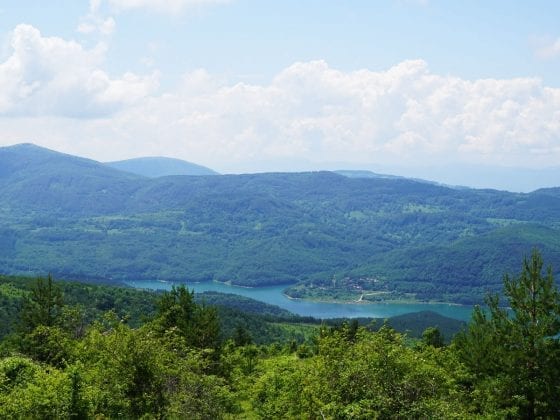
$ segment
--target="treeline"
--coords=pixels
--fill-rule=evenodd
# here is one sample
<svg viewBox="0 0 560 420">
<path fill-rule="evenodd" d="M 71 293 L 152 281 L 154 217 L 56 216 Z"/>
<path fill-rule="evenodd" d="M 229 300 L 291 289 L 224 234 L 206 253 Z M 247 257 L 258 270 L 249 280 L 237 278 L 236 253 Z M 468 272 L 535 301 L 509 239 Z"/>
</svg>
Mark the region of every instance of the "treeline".
<svg viewBox="0 0 560 420">
<path fill-rule="evenodd" d="M 238 295 L 213 292 L 193 294 L 195 302 L 216 308 L 220 326 L 219 341 L 223 342 L 232 337 L 239 324 L 243 325 L 257 344 L 269 344 L 273 342 L 294 340 L 299 344 L 316 329 L 321 322 L 315 318 L 298 316 L 276 306 Z M 130 288 L 70 281 L 56 281 L 56 288 L 62 292 L 65 311 L 70 309 L 79 314 L 82 324 L 87 325 L 102 318 L 106 312 L 111 311 L 128 326 L 136 328 L 151 320 L 156 316 L 158 299 L 163 295 L 161 291 L 141 290 Z M 27 277 L 7 276 L 0 275 L 0 339 L 5 336 L 21 328 L 20 314 L 26 298 L 36 286 L 36 279 Z M 342 320 L 333 320 L 334 324 Z"/>
<path fill-rule="evenodd" d="M 182 287 L 155 296 L 154 315 L 133 327 L 111 310 L 86 322 L 79 307 L 65 304 L 66 297 L 61 287 L 50 278 L 35 280 L 27 293 L 20 293 L 17 288 L 3 285 L 2 292 L 20 294 L 21 304 L 17 312 L 17 331 L 5 336 L 0 344 L 0 418 L 264 418 L 268 419 L 303 418 L 317 419 L 376 418 L 559 418 L 560 411 L 560 342 L 560 297 L 550 269 L 544 272 L 542 258 L 537 252 L 525 260 L 519 276 L 503 278 L 508 310 L 503 309 L 497 296 L 489 295 L 486 308 L 475 309 L 471 323 L 447 345 L 439 328 L 426 328 L 420 340 L 411 339 L 386 325 L 374 332 L 355 321 L 335 326 L 321 325 L 302 344 L 290 339 L 259 346 L 244 325 L 238 324 L 229 338 L 220 338 L 220 316 L 216 307 L 195 301 L 193 293 Z"/>
</svg>

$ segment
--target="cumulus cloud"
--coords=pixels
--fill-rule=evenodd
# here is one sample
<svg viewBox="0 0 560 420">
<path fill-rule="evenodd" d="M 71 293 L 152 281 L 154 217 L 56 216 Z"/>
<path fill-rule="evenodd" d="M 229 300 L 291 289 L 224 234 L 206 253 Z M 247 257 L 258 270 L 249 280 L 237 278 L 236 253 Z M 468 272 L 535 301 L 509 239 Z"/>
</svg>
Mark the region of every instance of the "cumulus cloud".
<svg viewBox="0 0 560 420">
<path fill-rule="evenodd" d="M 359 71 L 345 72 L 331 68 L 325 61 L 295 63 L 282 71 L 268 85 L 230 84 L 220 82 L 201 70 L 185 75 L 182 90 L 156 98 L 129 112 L 129 122 L 150 114 L 151 120 L 144 121 L 141 131 L 146 136 L 164 141 L 169 136 L 168 145 L 173 151 L 189 150 L 206 159 L 208 155 L 223 159 L 292 158 L 305 156 L 318 161 L 386 162 L 423 163 L 434 159 L 459 160 L 516 165 L 555 163 L 559 161 L 560 133 L 560 89 L 546 88 L 539 79 L 483 80 L 468 81 L 455 77 L 434 75 L 423 60 L 404 61 L 384 72 Z M 164 136 L 156 134 L 163 125 L 168 131 Z"/>
<path fill-rule="evenodd" d="M 158 85 L 158 73 L 142 76 L 128 73 L 119 78 L 111 78 L 102 68 L 106 50 L 105 45 L 101 43 L 89 50 L 83 48 L 79 43 L 55 37 L 43 37 L 39 31 L 31 25 L 17 25 L 11 36 L 11 55 L 0 66 L 0 115 L 52 115 L 80 117 L 107 115 L 146 96 L 156 90 Z"/>
<path fill-rule="evenodd" d="M 98 33 L 104 36 L 111 35 L 115 30 L 116 26 L 116 22 L 113 17 L 103 17 L 100 9 L 102 4 L 100 0 L 90 0 L 89 7 L 89 13 L 85 16 L 81 18 L 77 28 L 77 31 L 83 34 L 91 34 Z"/>
<path fill-rule="evenodd" d="M 225 83 L 200 70 L 185 75 L 181 88 L 175 92 L 143 102 L 124 112 L 127 121 L 137 132 L 134 137 L 158 138 L 164 148 L 177 153 L 187 150 L 207 162 L 209 155 L 216 159 L 261 159 L 306 157 L 318 161 L 331 161 L 424 163 L 434 159 L 441 160 L 495 163 L 507 165 L 556 164 L 560 159 L 560 90 L 543 86 L 541 80 L 528 78 L 502 80 L 490 79 L 468 81 L 455 77 L 433 74 L 423 60 L 404 61 L 386 71 L 376 72 L 365 70 L 346 72 L 331 68 L 325 61 L 317 61 L 296 63 L 283 70 L 268 84 Z"/>
<path fill-rule="evenodd" d="M 102 69 L 104 49 L 85 50 L 78 44 L 56 38 L 43 38 L 33 27 L 21 26 L 14 31 L 12 56 L 0 66 L 0 113 L 17 112 L 26 115 L 24 124 L 16 124 L 13 119 L 0 119 L 0 128 L 6 142 L 12 139 L 34 139 L 53 148 L 106 160 L 145 155 L 171 155 L 223 169 L 237 162 L 307 159 L 316 162 L 351 162 L 362 165 L 379 163 L 432 165 L 436 162 L 492 163 L 501 165 L 533 167 L 558 165 L 560 161 L 560 89 L 544 86 L 541 80 L 532 78 L 468 80 L 434 73 L 423 60 L 404 61 L 384 71 L 341 71 L 322 61 L 297 62 L 282 70 L 266 84 L 231 82 L 201 69 L 187 73 L 173 90 L 156 94 L 157 75 L 143 76 L 128 74 L 114 80 Z M 68 119 L 74 109 L 80 110 L 87 116 L 91 109 L 106 110 L 103 118 Z M 61 143 L 62 139 L 73 139 L 71 145 Z"/>
</svg>

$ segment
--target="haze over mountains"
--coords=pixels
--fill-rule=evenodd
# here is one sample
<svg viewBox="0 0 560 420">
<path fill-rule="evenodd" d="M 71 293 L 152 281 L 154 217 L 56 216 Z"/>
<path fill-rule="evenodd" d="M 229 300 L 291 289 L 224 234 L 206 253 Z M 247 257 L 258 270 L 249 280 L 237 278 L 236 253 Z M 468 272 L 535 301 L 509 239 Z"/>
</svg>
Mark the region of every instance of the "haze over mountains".
<svg viewBox="0 0 560 420">
<path fill-rule="evenodd" d="M 378 174 L 384 174 L 414 179 L 422 179 L 446 185 L 482 189 L 494 189 L 515 192 L 530 192 L 542 188 L 554 187 L 560 185 L 560 166 L 549 166 L 536 169 L 522 167 L 485 164 L 445 163 L 429 164 L 420 159 L 414 164 L 401 165 L 393 164 L 359 164 L 346 162 L 318 162 L 302 159 L 276 160 L 254 161 L 238 164 L 227 165 L 220 168 L 220 173 L 245 173 L 249 167 L 253 168 L 253 172 L 301 172 L 323 170 L 336 172 L 341 171 L 372 172 Z"/>
<path fill-rule="evenodd" d="M 107 165 L 117 169 L 129 172 L 148 177 L 154 178 L 163 176 L 178 175 L 218 175 L 218 173 L 206 167 L 182 160 L 164 157 L 144 157 L 106 163 Z"/>
<path fill-rule="evenodd" d="M 28 144 L 0 149 L 0 272 L 42 274 L 51 272 L 57 276 L 115 281 L 130 279 L 154 279 L 204 281 L 215 280 L 250 286 L 298 283 L 289 293 L 302 297 L 342 287 L 388 293 L 395 296 L 467 302 L 477 301 L 488 290 L 499 290 L 503 272 L 518 272 L 519 261 L 535 247 L 541 248 L 544 258 L 558 270 L 560 264 L 560 188 L 543 189 L 527 194 L 490 190 L 459 189 L 402 178 L 381 176 L 353 178 L 330 172 L 195 176 L 169 176 L 150 178 L 119 170 L 98 162 L 59 153 Z"/>
</svg>

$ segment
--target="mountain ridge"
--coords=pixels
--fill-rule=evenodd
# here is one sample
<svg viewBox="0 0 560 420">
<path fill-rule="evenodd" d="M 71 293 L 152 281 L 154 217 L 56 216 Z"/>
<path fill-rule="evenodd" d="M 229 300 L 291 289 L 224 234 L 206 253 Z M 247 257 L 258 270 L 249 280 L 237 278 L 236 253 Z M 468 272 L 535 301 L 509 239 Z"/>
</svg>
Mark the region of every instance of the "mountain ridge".
<svg viewBox="0 0 560 420">
<path fill-rule="evenodd" d="M 355 301 L 363 291 L 366 297 L 387 293 L 393 298 L 413 297 L 423 300 L 474 301 L 487 290 L 497 291 L 501 284 L 501 273 L 518 271 L 517 263 L 536 246 L 542 247 L 543 255 L 558 270 L 560 266 L 560 244 L 557 239 L 560 228 L 560 189 L 545 189 L 526 194 L 492 190 L 458 189 L 402 178 L 351 178 L 328 171 L 207 176 L 171 176 L 148 178 L 113 169 L 97 162 L 27 145 L 10 149 L 0 148 L 0 225 L 0 271 L 10 274 L 51 273 L 64 278 L 153 279 L 203 281 L 214 280 L 249 286 L 298 283 L 302 286 L 292 297 L 311 297 L 310 292 L 328 294 L 334 300 L 339 292 Z M 345 280 L 333 286 L 332 277 Z"/>
</svg>

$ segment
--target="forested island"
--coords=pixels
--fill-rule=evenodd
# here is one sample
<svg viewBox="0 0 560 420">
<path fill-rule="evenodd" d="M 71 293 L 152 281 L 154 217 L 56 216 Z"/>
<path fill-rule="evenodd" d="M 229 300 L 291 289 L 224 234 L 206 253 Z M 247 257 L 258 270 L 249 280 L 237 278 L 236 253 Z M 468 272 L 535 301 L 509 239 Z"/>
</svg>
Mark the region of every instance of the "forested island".
<svg viewBox="0 0 560 420">
<path fill-rule="evenodd" d="M 183 286 L 161 293 L 86 284 L 53 281 L 52 277 L 29 279 L 3 276 L 0 280 L 0 308 L 3 321 L 0 346 L 0 418 L 269 418 L 515 418 L 556 418 L 560 410 L 560 342 L 560 299 L 551 268 L 545 268 L 540 254 L 536 251 L 524 261 L 520 274 L 503 278 L 505 301 L 488 294 L 485 307 L 475 307 L 471 322 L 447 341 L 438 326 L 426 327 L 418 339 L 395 330 L 387 323 L 361 325 L 357 320 L 327 324 L 297 317 L 268 305 L 246 302 L 224 306 L 228 298 L 220 295 L 196 297 Z"/>
</svg>

